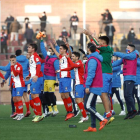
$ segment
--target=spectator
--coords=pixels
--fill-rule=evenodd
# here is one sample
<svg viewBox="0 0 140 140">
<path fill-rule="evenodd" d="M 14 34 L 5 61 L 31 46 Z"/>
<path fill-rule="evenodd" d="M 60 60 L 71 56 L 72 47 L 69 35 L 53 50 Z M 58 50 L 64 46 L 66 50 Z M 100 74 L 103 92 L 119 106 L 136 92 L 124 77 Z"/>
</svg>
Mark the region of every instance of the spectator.
<svg viewBox="0 0 140 140">
<path fill-rule="evenodd" d="M 46 30 L 44 30 L 44 34 L 47 36 L 42 39 L 46 42 L 48 41 L 47 33 L 46 35 Z"/>
<path fill-rule="evenodd" d="M 82 34 L 81 32 L 80 37 L 79 43 L 81 47 L 79 48 L 83 49 L 83 32 Z M 86 44 L 88 40 L 87 37 L 87 36 L 85 36 L 86 38 Z"/>
<path fill-rule="evenodd" d="M 6 55 L 6 59 L 8 59 L 8 57 L 7 52 L 8 54 L 7 47 L 7 41 L 8 37 L 6 33 L 3 31 L 2 30 L 1 37 L 1 53 L 4 53 L 3 49 L 4 50 L 5 50 Z"/>
<path fill-rule="evenodd" d="M 102 33 L 102 31 L 105 25 L 111 23 L 112 23 L 113 19 L 113 18 L 109 10 L 107 9 L 106 8 L 105 13 L 101 14 L 102 18 L 102 22 L 100 30 L 100 33 Z"/>
<path fill-rule="evenodd" d="M 136 35 L 133 42 L 134 45 L 139 45 L 140 43 L 140 41 L 137 37 Z"/>
<path fill-rule="evenodd" d="M 41 22 L 40 24 L 41 28 L 41 31 L 44 31 L 46 27 L 46 21 L 47 19 L 46 12 L 43 12 L 41 17 L 40 15 L 39 18 Z"/>
<path fill-rule="evenodd" d="M 11 36 L 10 41 L 13 41 L 15 35 L 15 41 L 18 41 L 18 32 L 20 28 L 21 30 L 21 26 L 17 20 L 18 19 L 13 19 L 15 20 L 11 23 L 10 28 Z"/>
<path fill-rule="evenodd" d="M 63 29 L 61 33 L 62 38 L 65 37 L 68 43 L 68 41 L 69 33 L 67 32 L 65 27 L 63 27 Z"/>
<path fill-rule="evenodd" d="M 75 35 L 77 31 L 77 27 L 78 25 L 79 19 L 76 12 L 75 11 L 72 17 L 71 15 L 70 22 L 70 31 L 72 27 L 73 28 Z"/>
<path fill-rule="evenodd" d="M 129 32 L 127 37 L 128 41 L 128 43 L 134 44 L 133 43 L 134 39 L 136 35 L 135 36 L 134 28 L 131 28 Z"/>
<path fill-rule="evenodd" d="M 118 48 L 117 44 L 114 44 L 114 49 L 113 47 L 114 52 L 120 52 L 119 48 Z"/>
<path fill-rule="evenodd" d="M 24 34 L 25 39 L 26 37 L 27 44 L 32 43 L 33 43 L 33 39 L 32 41 L 34 33 L 32 27 L 32 25 L 30 24 L 28 24 L 28 28 L 26 30 Z"/>
<path fill-rule="evenodd" d="M 109 43 L 112 48 L 113 42 L 113 40 L 115 29 L 112 23 L 111 23 L 107 24 L 107 26 L 105 28 L 106 35 L 107 35 L 109 39 Z"/>
<path fill-rule="evenodd" d="M 10 15 L 6 18 L 5 22 L 7 25 L 7 34 L 10 34 L 10 26 L 13 21 L 14 21 L 14 17 Z"/>
<path fill-rule="evenodd" d="M 22 32 L 25 33 L 26 29 L 28 28 L 28 24 L 30 24 L 29 18 L 27 17 L 26 16 L 24 20 Z"/>
<path fill-rule="evenodd" d="M 57 46 L 62 46 L 60 45 L 65 44 L 62 39 L 63 39 L 62 36 L 59 36 L 58 40 L 55 42 L 59 45 Z"/>
<path fill-rule="evenodd" d="M 121 51 L 125 51 L 126 47 L 127 43 L 128 45 L 128 40 L 126 38 L 124 34 L 121 39 Z"/>
</svg>

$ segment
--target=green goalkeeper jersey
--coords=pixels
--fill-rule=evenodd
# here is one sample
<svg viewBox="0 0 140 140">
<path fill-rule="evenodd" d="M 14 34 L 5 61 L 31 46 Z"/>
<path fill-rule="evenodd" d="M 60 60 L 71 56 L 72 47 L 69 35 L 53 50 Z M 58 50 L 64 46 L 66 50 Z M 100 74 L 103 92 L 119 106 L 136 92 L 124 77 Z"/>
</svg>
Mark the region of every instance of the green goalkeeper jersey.
<svg viewBox="0 0 140 140">
<path fill-rule="evenodd" d="M 103 58 L 103 62 L 101 63 L 102 65 L 102 73 L 112 73 L 112 61 L 113 49 L 109 46 L 99 46 L 98 42 L 93 38 L 91 41 L 93 43 L 97 46 L 97 48 L 100 52 L 100 56 L 101 54 Z"/>
</svg>

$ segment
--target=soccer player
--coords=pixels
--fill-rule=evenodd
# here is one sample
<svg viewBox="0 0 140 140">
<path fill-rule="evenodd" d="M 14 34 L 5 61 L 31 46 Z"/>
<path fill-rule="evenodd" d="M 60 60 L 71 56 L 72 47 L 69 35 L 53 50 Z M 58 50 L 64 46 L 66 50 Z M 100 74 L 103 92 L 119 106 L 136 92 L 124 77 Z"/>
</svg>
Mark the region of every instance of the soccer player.
<svg viewBox="0 0 140 140">
<path fill-rule="evenodd" d="M 69 95 L 69 94 L 71 91 L 71 79 L 70 72 L 68 71 L 62 71 L 61 73 L 60 71 L 59 87 L 59 93 L 61 93 L 61 97 L 64 103 L 65 108 L 67 112 L 66 118 L 65 121 L 66 121 L 74 116 L 74 113 L 72 113 L 72 101 Z M 60 54 L 55 50 L 53 46 L 51 46 L 51 47 L 56 55 L 59 59 L 59 63 L 60 69 L 62 69 L 70 67 L 70 65 L 66 56 L 68 50 L 69 52 L 70 58 L 71 56 L 71 51 L 69 46 L 68 43 L 66 47 L 66 45 L 61 45 L 59 50 Z"/>
<path fill-rule="evenodd" d="M 113 75 L 112 86 L 112 90 L 111 99 L 113 96 L 115 92 L 115 94 L 120 104 L 121 108 L 122 111 L 121 111 L 119 115 L 126 115 L 125 111 L 125 107 L 123 102 L 120 96 L 121 81 L 120 76 L 121 66 L 116 66 L 118 67 L 113 67 Z M 117 61 L 118 59 L 118 57 L 114 56 L 113 56 L 112 60 L 113 58 L 113 62 Z M 114 110 L 111 111 L 114 112 Z"/>
<path fill-rule="evenodd" d="M 86 88 L 85 91 L 86 92 L 84 104 L 85 105 L 85 109 L 89 111 L 91 116 L 91 127 L 87 127 L 89 128 L 83 131 L 86 132 L 96 132 L 96 117 L 100 122 L 100 126 L 99 130 L 102 130 L 107 123 L 109 121 L 102 116 L 96 111 L 96 102 L 98 94 L 100 97 L 101 95 L 103 84 L 102 69 L 101 62 L 103 61 L 103 57 L 97 52 L 96 51 L 96 46 L 94 44 L 90 44 L 89 42 L 88 46 L 88 50 L 89 54 L 87 57 L 88 57 L 88 61 L 86 63 L 84 77 L 84 83 Z"/>
<path fill-rule="evenodd" d="M 48 115 L 52 114 L 54 116 L 58 114 L 59 112 L 57 108 L 55 95 L 54 93 L 55 91 L 56 75 L 55 71 L 59 70 L 59 61 L 57 57 L 51 48 L 48 49 L 48 51 L 46 51 L 43 40 L 43 38 L 41 38 L 40 46 L 41 50 L 42 53 L 45 59 L 44 72 L 44 97 L 47 102 L 48 108 L 49 108 L 49 112 L 46 114 Z M 53 104 L 54 112 L 51 105 L 51 104 Z M 59 74 L 57 74 L 58 79 L 59 78 Z M 48 44 L 52 45 L 51 42 Z"/>
<path fill-rule="evenodd" d="M 22 55 L 22 51 L 20 50 L 16 50 L 15 55 L 16 55 L 16 59 L 19 64 L 21 64 L 21 65 L 23 68 L 23 74 L 24 80 L 29 74 L 29 70 L 28 72 L 29 66 L 29 62 L 27 58 L 25 58 L 27 57 Z M 25 115 L 25 117 L 28 117 L 31 113 L 29 109 L 29 100 L 27 96 L 27 85 L 25 84 L 23 96 L 25 103 L 27 111 Z M 10 67 L 10 61 L 7 66 L 0 66 L 0 69 L 4 71 L 7 71 L 9 73 L 10 70 L 11 72 Z M 11 117 L 14 117 L 16 115 L 13 111 Z M 10 75 L 8 76 L 6 75 L 7 80 Z M 14 110 L 14 106 L 12 105 L 13 110 Z M 12 86 L 11 89 L 12 91 Z"/>
<path fill-rule="evenodd" d="M 23 105 L 22 98 L 25 85 L 25 83 L 23 77 L 23 70 L 22 66 L 18 63 L 16 61 L 16 57 L 15 55 L 11 55 L 10 57 L 11 69 L 11 81 L 10 85 L 14 84 L 13 85 L 12 94 L 15 107 L 16 107 L 16 111 L 17 115 L 15 118 L 12 119 L 20 120 L 24 118 L 23 111 Z"/>
<path fill-rule="evenodd" d="M 68 59 L 67 59 L 70 64 L 71 67 L 66 68 L 64 69 L 60 69 L 60 71 L 69 71 L 73 69 L 74 69 L 75 75 L 75 94 L 76 102 L 78 106 L 81 111 L 82 115 L 83 116 L 79 122 L 79 123 L 83 123 L 83 122 L 88 120 L 88 116 L 86 114 L 86 109 L 85 111 L 83 101 L 85 90 L 85 89 L 83 85 L 84 83 L 84 66 L 81 60 L 79 60 L 80 56 L 80 53 L 76 52 L 72 52 L 72 61 L 68 56 Z"/>
<path fill-rule="evenodd" d="M 29 43 L 28 50 L 29 55 L 30 53 L 29 66 L 29 72 L 30 72 L 28 76 L 27 75 L 26 80 L 29 80 L 31 77 L 30 90 L 32 99 L 34 103 L 34 112 L 36 116 L 32 121 L 34 122 L 38 122 L 44 119 L 43 118 L 43 117 L 41 109 L 41 102 L 39 96 L 40 92 L 41 94 L 41 89 L 43 81 L 43 73 L 41 71 L 41 63 L 40 58 L 36 52 L 37 50 L 37 45 L 33 43 L 31 43 L 30 45 Z"/>
<path fill-rule="evenodd" d="M 123 64 L 123 69 L 124 83 L 123 88 L 124 86 L 124 96 L 127 108 L 127 112 L 128 112 L 125 118 L 124 119 L 124 120 L 129 119 L 130 119 L 134 118 L 137 113 L 135 106 L 134 99 L 132 94 L 133 92 L 134 84 L 136 81 L 137 62 L 137 59 L 138 55 L 136 51 L 135 50 L 135 46 L 132 44 L 128 44 L 126 50 L 126 54 L 124 53 L 119 52 L 115 52 L 113 55 L 119 57 L 123 59 L 117 61 L 112 64 L 113 67 L 116 66 Z"/>
<path fill-rule="evenodd" d="M 108 97 L 108 93 L 110 97 L 111 92 L 112 76 L 112 65 L 111 61 L 112 59 L 113 49 L 108 45 L 109 43 L 109 38 L 106 36 L 100 36 L 97 40 L 95 33 L 93 34 L 89 33 L 89 31 L 85 30 L 82 32 L 89 36 L 91 42 L 95 45 L 96 45 L 97 49 L 100 51 L 100 55 L 102 55 L 103 59 L 102 63 L 101 61 L 102 66 L 103 80 L 103 85 L 101 98 L 105 109 L 105 115 L 104 113 L 105 118 L 110 118 L 108 122 L 109 123 L 113 121 L 114 119 L 114 117 L 112 117 L 111 106 L 110 101 Z"/>
</svg>

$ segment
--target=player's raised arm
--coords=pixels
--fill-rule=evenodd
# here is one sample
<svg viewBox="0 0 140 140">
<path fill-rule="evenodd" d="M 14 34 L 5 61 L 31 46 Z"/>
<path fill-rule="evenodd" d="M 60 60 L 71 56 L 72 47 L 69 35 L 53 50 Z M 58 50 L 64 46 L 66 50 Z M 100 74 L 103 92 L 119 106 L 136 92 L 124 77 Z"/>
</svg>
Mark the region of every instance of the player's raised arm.
<svg viewBox="0 0 140 140">
<path fill-rule="evenodd" d="M 59 58 L 59 54 L 60 55 L 56 50 L 50 41 L 49 44 L 52 49 L 58 58 Z"/>
</svg>

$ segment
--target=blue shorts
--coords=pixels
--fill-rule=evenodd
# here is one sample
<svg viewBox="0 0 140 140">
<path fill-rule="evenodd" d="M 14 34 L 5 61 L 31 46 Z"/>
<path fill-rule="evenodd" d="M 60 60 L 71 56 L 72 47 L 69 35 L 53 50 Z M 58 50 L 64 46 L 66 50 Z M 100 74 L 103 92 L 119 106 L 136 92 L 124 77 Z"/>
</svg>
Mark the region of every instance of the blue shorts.
<svg viewBox="0 0 140 140">
<path fill-rule="evenodd" d="M 85 94 L 85 89 L 83 85 L 81 83 L 80 85 L 76 85 L 75 88 L 75 98 L 83 98 Z"/>
<path fill-rule="evenodd" d="M 64 93 L 71 92 L 71 78 L 60 78 L 59 81 L 59 93 Z"/>
<path fill-rule="evenodd" d="M 103 73 L 103 84 L 102 93 L 107 93 L 112 94 L 112 90 L 111 92 L 112 86 L 112 79 L 113 75 L 105 73 Z"/>
<path fill-rule="evenodd" d="M 43 81 L 43 77 L 39 77 L 37 81 L 35 82 L 34 83 L 32 79 L 31 78 L 30 90 L 31 94 L 40 94 L 41 92 Z"/>
<path fill-rule="evenodd" d="M 32 100 L 31 95 L 30 93 L 29 96 L 29 100 Z"/>
<path fill-rule="evenodd" d="M 23 92 L 27 92 L 27 86 L 26 84 L 23 90 Z"/>
<path fill-rule="evenodd" d="M 13 88 L 12 93 L 12 97 L 19 96 L 23 97 L 21 96 L 23 96 L 24 88 L 25 87 L 20 87 L 16 88 Z"/>
</svg>

